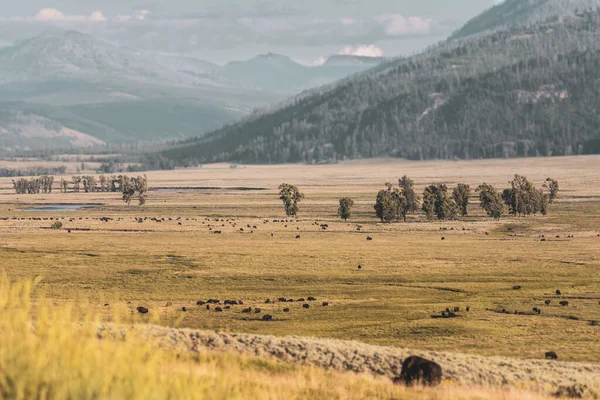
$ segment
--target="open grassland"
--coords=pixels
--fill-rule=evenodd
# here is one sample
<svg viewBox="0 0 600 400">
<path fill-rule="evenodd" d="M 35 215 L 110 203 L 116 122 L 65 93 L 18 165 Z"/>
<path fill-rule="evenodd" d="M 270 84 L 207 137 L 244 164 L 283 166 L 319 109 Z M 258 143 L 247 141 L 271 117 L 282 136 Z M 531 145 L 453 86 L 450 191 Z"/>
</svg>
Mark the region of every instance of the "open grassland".
<svg viewBox="0 0 600 400">
<path fill-rule="evenodd" d="M 391 380 L 368 373 L 343 373 L 312 366 L 298 365 L 298 360 L 290 359 L 293 363 L 280 361 L 240 354 L 240 349 L 221 349 L 237 351 L 215 351 L 219 346 L 211 346 L 211 350 L 195 348 L 192 352 L 182 346 L 202 336 L 198 332 L 169 330 L 153 327 L 114 325 L 110 328 L 98 331 L 99 321 L 91 312 L 82 318 L 78 316 L 78 311 L 70 305 L 55 306 L 43 300 L 37 302 L 37 310 L 32 312 L 29 294 L 32 286 L 28 282 L 10 285 L 4 275 L 0 281 L 0 398 L 5 399 L 192 399 L 282 399 L 386 399 L 405 400 L 418 398 L 437 400 L 474 399 L 506 400 L 515 398 L 537 400 L 547 399 L 544 395 L 516 388 L 495 388 L 488 386 L 467 386 L 446 378 L 438 389 L 410 388 L 392 384 Z M 285 344 L 294 351 L 305 345 L 312 355 L 319 354 L 310 342 L 288 340 Z M 262 338 L 262 344 L 268 352 L 274 353 L 282 344 L 274 338 Z M 229 341 L 227 336 L 208 335 L 202 334 L 209 342 L 221 345 Z M 363 360 L 365 365 L 385 365 L 388 358 Z M 164 337 L 175 341 L 174 348 L 164 348 Z M 334 351 L 341 350 L 335 344 L 321 343 Z M 231 342 L 244 343 L 244 338 L 230 338 Z M 358 346 L 357 354 L 364 357 L 364 351 Z M 361 370 L 371 372 L 367 367 Z"/>
<path fill-rule="evenodd" d="M 0 258 L 11 280 L 44 277 L 37 290 L 57 305 L 83 299 L 89 301 L 89 311 L 110 322 L 114 317 L 114 307 L 126 308 L 134 322 L 242 333 L 355 340 L 365 343 L 431 351 L 533 359 L 543 358 L 545 351 L 556 350 L 561 361 L 600 362 L 600 273 L 600 157 L 542 158 L 538 159 L 416 163 L 390 161 L 362 162 L 325 166 L 260 166 L 231 168 L 227 165 L 207 166 L 202 169 L 148 173 L 151 192 L 146 206 L 126 206 L 112 193 L 16 195 L 10 191 L 10 179 L 0 180 Z M 406 174 L 416 181 L 418 192 L 431 182 L 479 184 L 486 181 L 502 189 L 516 172 L 525 175 L 539 186 L 549 176 L 560 180 L 561 192 L 548 217 L 504 218 L 498 223 L 483 216 L 473 197 L 470 216 L 455 222 L 425 222 L 422 216 L 411 216 L 406 224 L 378 224 L 372 207 L 378 189 Z M 306 195 L 297 221 L 286 220 L 276 189 L 281 182 L 296 184 Z M 93 208 L 80 211 L 36 212 L 22 210 L 33 205 L 59 203 L 95 204 Z M 338 198 L 350 195 L 356 202 L 353 218 L 345 223 L 336 217 Z M 195 302 L 210 299 L 239 299 L 245 303 L 217 313 Z M 431 318 L 447 308 L 460 307 L 459 317 L 451 319 Z M 318 301 L 273 302 L 265 305 L 265 299 L 306 299 L 313 295 Z M 542 309 L 541 315 L 515 315 L 514 311 L 530 312 L 534 306 Z M 54 218 L 64 223 L 63 230 L 49 230 Z M 149 315 L 137 315 L 136 306 L 148 306 Z M 271 314 L 275 320 L 263 323 L 261 316 Z M 253 307 L 250 315 L 240 312 L 246 307 Z M 329 224 L 325 232 L 319 224 Z M 566 299 L 568 307 L 558 305 Z"/>
</svg>

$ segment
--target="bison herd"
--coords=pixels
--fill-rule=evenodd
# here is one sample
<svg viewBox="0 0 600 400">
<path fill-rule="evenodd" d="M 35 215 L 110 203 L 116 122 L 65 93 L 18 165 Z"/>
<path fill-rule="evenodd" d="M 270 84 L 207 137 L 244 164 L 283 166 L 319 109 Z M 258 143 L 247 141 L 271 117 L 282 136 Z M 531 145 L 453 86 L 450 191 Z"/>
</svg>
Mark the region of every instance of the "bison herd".
<svg viewBox="0 0 600 400">
<path fill-rule="evenodd" d="M 232 300 L 230 299 L 222 301 L 217 299 L 209 299 L 207 300 L 198 300 L 196 303 L 197 306 L 205 306 L 206 310 L 211 310 L 211 306 L 214 306 L 214 312 L 220 313 L 230 309 L 234 306 L 245 304 L 242 300 Z M 302 308 L 306 309 L 310 309 L 310 304 L 305 301 L 312 302 L 318 300 L 314 297 L 310 296 L 306 298 L 300 298 L 296 300 L 282 297 L 277 300 L 278 302 L 283 303 L 302 302 Z M 253 313 L 258 314 L 262 314 L 262 309 L 258 307 L 253 308 L 251 307 L 246 307 L 241 310 L 241 314 L 248 314 Z M 142 306 L 140 306 L 135 309 L 141 314 L 149 314 L 149 309 Z M 273 316 L 269 314 L 264 314 L 261 319 L 263 321 L 273 321 Z M 276 300 L 266 299 L 263 304 L 275 304 Z M 284 313 L 288 313 L 291 311 L 289 307 L 285 307 L 283 310 Z M 164 307 L 169 307 L 174 304 L 169 300 Z M 329 307 L 329 302 L 321 302 L 323 307 Z M 180 311 L 186 312 L 187 308 L 183 306 Z"/>
</svg>

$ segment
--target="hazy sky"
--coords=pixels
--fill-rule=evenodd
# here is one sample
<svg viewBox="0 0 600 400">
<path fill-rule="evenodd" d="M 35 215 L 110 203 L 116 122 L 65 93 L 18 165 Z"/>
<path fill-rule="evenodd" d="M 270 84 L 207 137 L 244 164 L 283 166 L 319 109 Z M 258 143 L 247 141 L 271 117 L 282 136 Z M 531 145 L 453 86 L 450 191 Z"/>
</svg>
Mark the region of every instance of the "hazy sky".
<svg viewBox="0 0 600 400">
<path fill-rule="evenodd" d="M 291 2 L 286 0 L 160 0 L 147 2 L 130 0 L 0 0 L 0 45 L 5 45 L 53 29 L 71 29 L 83 31 L 116 44 L 164 53 L 186 54 L 220 63 L 249 58 L 268 51 L 285 54 L 307 63 L 335 53 L 395 56 L 411 53 L 444 38 L 467 20 L 494 4 L 495 0 L 304 0 Z"/>
</svg>

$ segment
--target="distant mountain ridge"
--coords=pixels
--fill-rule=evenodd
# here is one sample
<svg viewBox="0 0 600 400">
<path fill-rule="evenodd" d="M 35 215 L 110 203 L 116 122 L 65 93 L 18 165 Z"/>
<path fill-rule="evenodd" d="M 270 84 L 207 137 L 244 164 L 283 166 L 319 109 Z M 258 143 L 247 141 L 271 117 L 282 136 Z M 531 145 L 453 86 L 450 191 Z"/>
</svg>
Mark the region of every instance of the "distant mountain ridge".
<svg viewBox="0 0 600 400">
<path fill-rule="evenodd" d="M 128 143 L 182 139 L 213 130 L 239 119 L 257 109 L 266 107 L 306 88 L 323 83 L 331 82 L 368 66 L 352 66 L 335 69 L 323 68 L 313 75 L 307 74 L 307 68 L 284 56 L 264 55 L 249 61 L 224 67 L 191 57 L 171 56 L 143 53 L 134 49 L 118 47 L 77 31 L 52 31 L 0 49 L 0 149 L 24 149 L 96 145 L 104 143 Z"/>
<path fill-rule="evenodd" d="M 315 66 L 309 66 L 303 65 L 286 56 L 272 53 L 258 55 L 250 60 L 231 62 L 219 69 L 215 70 L 212 76 L 231 81 L 236 81 L 244 84 L 248 87 L 278 92 L 296 93 L 305 90 L 333 82 L 346 77 L 366 70 L 383 62 L 384 58 L 376 58 L 341 55 L 335 55 L 328 58 L 324 64 Z"/>
<path fill-rule="evenodd" d="M 450 40 L 415 56 L 386 62 L 372 69 L 323 88 L 315 89 L 286 101 L 281 107 L 250 117 L 200 138 L 186 141 L 185 145 L 165 151 L 162 155 L 180 163 L 233 161 L 246 163 L 329 162 L 350 159 L 388 156 L 412 159 L 454 159 L 582 154 L 600 152 L 600 96 L 600 11 L 555 17 L 536 24 L 528 24 L 487 34 L 469 36 L 459 41 Z"/>
</svg>

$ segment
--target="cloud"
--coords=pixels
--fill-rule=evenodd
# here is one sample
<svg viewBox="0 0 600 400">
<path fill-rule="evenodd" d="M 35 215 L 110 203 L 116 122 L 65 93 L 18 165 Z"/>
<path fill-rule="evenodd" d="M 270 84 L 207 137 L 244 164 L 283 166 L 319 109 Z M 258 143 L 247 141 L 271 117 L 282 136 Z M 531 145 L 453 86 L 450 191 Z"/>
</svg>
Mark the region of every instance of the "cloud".
<svg viewBox="0 0 600 400">
<path fill-rule="evenodd" d="M 373 44 L 369 45 L 347 46 L 342 49 L 337 53 L 340 55 L 348 55 L 368 57 L 384 57 L 384 52 L 379 48 Z"/>
<path fill-rule="evenodd" d="M 145 21 L 150 14 L 150 11 L 145 9 L 140 9 L 142 10 L 136 10 L 133 14 L 129 15 L 119 15 L 114 19 L 119 22 L 136 21 Z"/>
<path fill-rule="evenodd" d="M 356 22 L 356 20 L 352 18 L 346 17 L 342 18 L 341 17 L 340 22 L 344 25 L 354 25 Z"/>
<path fill-rule="evenodd" d="M 415 16 L 405 17 L 399 14 L 385 14 L 375 18 L 375 20 L 383 25 L 386 33 L 390 36 L 396 36 L 429 35 L 431 32 L 433 20 Z"/>
<path fill-rule="evenodd" d="M 39 11 L 31 18 L 21 18 L 21 20 L 30 20 L 43 22 L 56 21 L 78 21 L 101 22 L 108 21 L 101 11 L 93 11 L 90 15 L 86 16 L 82 15 L 66 15 L 58 9 L 50 8 L 44 8 Z"/>
</svg>

